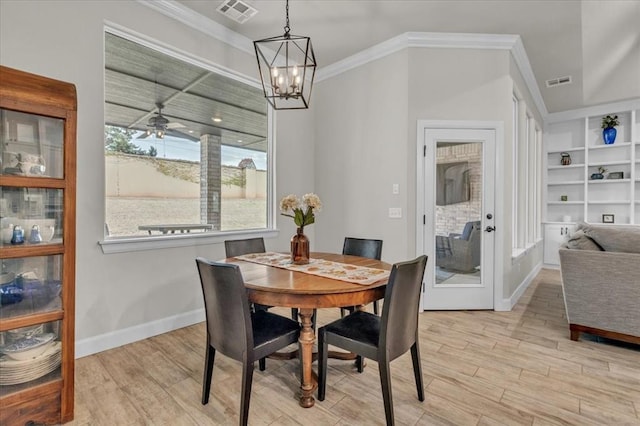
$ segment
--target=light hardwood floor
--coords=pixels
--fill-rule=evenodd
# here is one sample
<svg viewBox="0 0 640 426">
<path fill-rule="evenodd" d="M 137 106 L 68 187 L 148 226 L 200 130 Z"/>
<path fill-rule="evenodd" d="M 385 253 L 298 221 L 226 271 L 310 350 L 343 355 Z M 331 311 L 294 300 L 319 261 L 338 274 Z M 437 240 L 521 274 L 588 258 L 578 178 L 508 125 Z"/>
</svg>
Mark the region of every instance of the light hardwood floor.
<svg viewBox="0 0 640 426">
<path fill-rule="evenodd" d="M 511 312 L 470 311 L 450 312 L 427 312 L 420 314 L 420 343 L 426 398 L 423 404 L 417 400 L 410 356 L 406 354 L 392 363 L 392 384 L 396 423 L 402 425 L 640 425 L 640 347 L 587 340 L 570 342 L 558 272 L 543 269 Z M 192 326 L 77 360 L 75 420 L 69 425 L 233 425 L 238 423 L 241 370 L 239 363 L 217 355 L 209 405 L 200 404 L 205 338 L 204 323 Z M 265 373 L 255 369 L 249 420 L 250 425 L 384 425 L 384 412 L 376 362 L 368 361 L 364 373 L 358 375 L 352 362 L 330 359 L 326 400 L 309 409 L 300 408 L 296 398 L 299 384 L 297 361 L 268 360 Z M 319 310 L 320 324 L 338 317 L 339 309 Z M 287 316 L 288 309 L 274 310 Z"/>
</svg>

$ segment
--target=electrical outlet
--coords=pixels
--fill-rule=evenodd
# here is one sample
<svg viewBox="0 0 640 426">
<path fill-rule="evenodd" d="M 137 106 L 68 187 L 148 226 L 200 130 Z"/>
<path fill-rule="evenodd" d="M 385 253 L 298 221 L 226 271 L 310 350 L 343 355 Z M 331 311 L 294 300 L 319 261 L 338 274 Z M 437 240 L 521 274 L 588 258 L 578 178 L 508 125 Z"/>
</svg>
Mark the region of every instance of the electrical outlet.
<svg viewBox="0 0 640 426">
<path fill-rule="evenodd" d="M 401 218 L 402 216 L 402 209 L 400 208 L 389 208 L 389 218 Z"/>
</svg>

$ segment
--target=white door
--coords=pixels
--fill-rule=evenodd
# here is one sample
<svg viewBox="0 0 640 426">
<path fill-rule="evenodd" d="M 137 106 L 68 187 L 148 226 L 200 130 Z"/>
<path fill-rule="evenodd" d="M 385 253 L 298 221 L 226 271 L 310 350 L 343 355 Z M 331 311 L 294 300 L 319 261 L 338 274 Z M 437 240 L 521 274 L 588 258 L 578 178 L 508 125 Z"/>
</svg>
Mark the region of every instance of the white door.
<svg viewBox="0 0 640 426">
<path fill-rule="evenodd" d="M 422 309 L 439 310 L 466 309 L 494 309 L 494 285 L 495 207 L 495 130 L 459 128 L 446 129 L 424 128 L 424 142 L 422 172 L 423 186 L 423 237 L 423 251 L 429 258 L 425 275 Z"/>
</svg>

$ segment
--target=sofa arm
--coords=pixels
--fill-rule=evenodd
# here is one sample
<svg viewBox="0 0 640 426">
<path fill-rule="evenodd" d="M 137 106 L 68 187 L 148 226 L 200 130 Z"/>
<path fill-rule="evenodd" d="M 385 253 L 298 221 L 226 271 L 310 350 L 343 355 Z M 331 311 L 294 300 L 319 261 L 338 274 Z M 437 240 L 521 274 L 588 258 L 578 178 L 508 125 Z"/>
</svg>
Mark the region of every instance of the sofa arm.
<svg viewBox="0 0 640 426">
<path fill-rule="evenodd" d="M 561 248 L 559 251 L 565 307 L 569 323 L 604 330 L 635 336 L 640 336 L 640 254 L 629 253 L 580 250 Z"/>
</svg>

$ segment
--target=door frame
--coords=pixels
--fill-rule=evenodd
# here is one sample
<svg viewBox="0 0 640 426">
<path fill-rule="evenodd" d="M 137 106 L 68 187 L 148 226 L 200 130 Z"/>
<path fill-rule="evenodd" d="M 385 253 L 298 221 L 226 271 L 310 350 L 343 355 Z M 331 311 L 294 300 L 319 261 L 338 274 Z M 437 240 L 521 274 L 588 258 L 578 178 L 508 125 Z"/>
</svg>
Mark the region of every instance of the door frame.
<svg viewBox="0 0 640 426">
<path fill-rule="evenodd" d="M 416 256 L 424 253 L 424 227 L 423 218 L 426 214 L 425 199 L 425 177 L 424 156 L 426 140 L 425 139 L 426 131 L 432 129 L 446 129 L 493 130 L 495 134 L 495 154 L 494 165 L 495 171 L 494 200 L 495 204 L 494 215 L 498 225 L 495 232 L 493 272 L 494 280 L 494 288 L 493 301 L 494 311 L 507 311 L 511 309 L 509 301 L 504 301 L 504 279 L 503 275 L 504 253 L 504 239 L 507 231 L 501 223 L 506 223 L 503 217 L 504 207 L 504 167 L 498 166 L 504 163 L 504 123 L 500 121 L 472 121 L 450 120 L 417 120 L 416 167 Z M 423 285 L 420 301 L 420 311 L 424 311 L 423 305 L 425 286 Z"/>
</svg>

